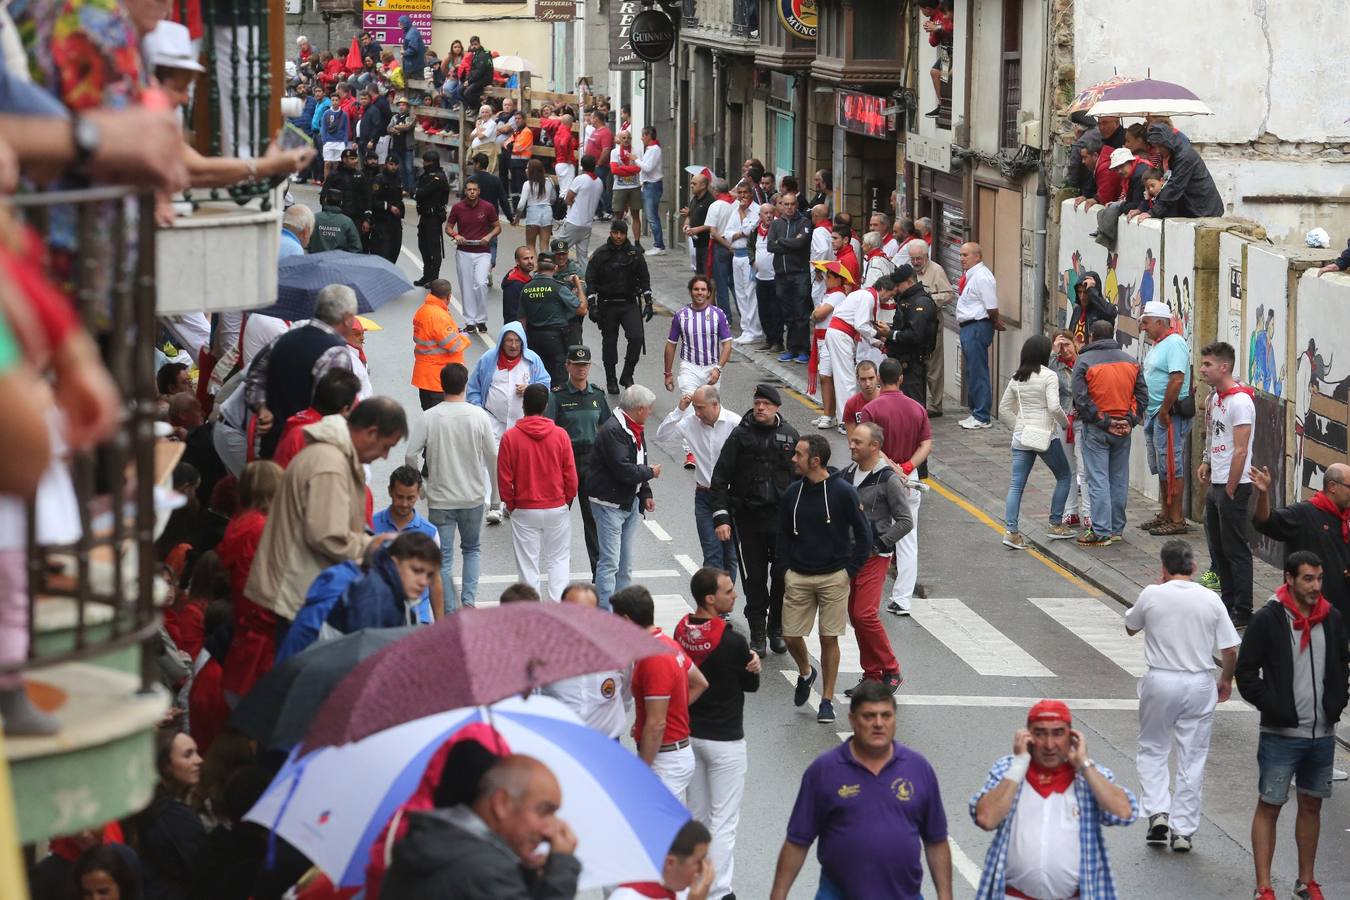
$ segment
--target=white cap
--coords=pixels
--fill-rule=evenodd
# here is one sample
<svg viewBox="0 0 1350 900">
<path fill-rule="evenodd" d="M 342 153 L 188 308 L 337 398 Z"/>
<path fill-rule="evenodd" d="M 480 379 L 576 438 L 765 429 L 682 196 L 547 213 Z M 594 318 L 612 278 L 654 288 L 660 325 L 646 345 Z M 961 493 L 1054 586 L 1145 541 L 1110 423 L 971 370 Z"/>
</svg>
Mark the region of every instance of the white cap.
<svg viewBox="0 0 1350 900">
<path fill-rule="evenodd" d="M 1135 158 L 1133 152 L 1127 148 L 1123 147 L 1113 149 L 1109 159 L 1109 167 L 1113 169 L 1131 162 Z"/>
<path fill-rule="evenodd" d="M 193 53 L 188 28 L 183 25 L 167 20 L 161 20 L 142 42 L 143 52 L 148 65 L 152 69 L 160 67 L 200 72 L 205 72 L 205 68 L 199 63 L 197 55 Z"/>
<path fill-rule="evenodd" d="M 1169 306 L 1163 301 L 1154 300 L 1147 303 L 1144 306 L 1141 317 L 1153 317 L 1164 318 L 1170 320 L 1172 317 L 1172 312 Z"/>
</svg>

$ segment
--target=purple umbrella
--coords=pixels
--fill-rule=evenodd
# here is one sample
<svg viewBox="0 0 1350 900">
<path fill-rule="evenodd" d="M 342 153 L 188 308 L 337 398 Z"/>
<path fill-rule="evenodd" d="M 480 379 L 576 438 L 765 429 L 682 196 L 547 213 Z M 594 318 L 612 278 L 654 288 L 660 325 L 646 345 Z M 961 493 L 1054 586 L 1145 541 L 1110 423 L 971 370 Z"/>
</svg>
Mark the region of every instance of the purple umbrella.
<svg viewBox="0 0 1350 900">
<path fill-rule="evenodd" d="M 1144 116 L 1213 115 L 1208 106 L 1187 88 L 1173 83 L 1149 78 L 1141 80 L 1124 82 L 1104 89 L 1090 111 L 1092 116 Z"/>
<path fill-rule="evenodd" d="M 364 659 L 334 688 L 312 721 L 300 753 L 324 746 L 341 745 L 409 721 L 451 709 L 487 705 L 567 677 L 626 667 L 638 659 L 670 652 L 669 647 L 630 622 L 608 612 L 569 604 L 526 602 L 493 608 L 461 610 Z"/>
</svg>

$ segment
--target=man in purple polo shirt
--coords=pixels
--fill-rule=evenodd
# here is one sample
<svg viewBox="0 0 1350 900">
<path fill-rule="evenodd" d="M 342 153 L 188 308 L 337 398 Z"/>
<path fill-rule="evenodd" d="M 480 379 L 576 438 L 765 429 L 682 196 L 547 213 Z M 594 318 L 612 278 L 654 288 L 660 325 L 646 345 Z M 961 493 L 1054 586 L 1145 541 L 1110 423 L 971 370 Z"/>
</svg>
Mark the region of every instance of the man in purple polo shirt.
<svg viewBox="0 0 1350 900">
<path fill-rule="evenodd" d="M 678 397 L 692 396 L 697 389 L 705 385 L 716 385 L 729 359 L 732 347 L 732 336 L 724 310 L 712 304 L 712 283 L 706 275 L 696 275 L 687 283 L 691 302 L 674 315 L 664 352 L 664 384 L 667 391 L 675 391 L 678 382 Z M 685 469 L 695 469 L 695 460 L 689 445 L 685 441 Z M 672 368 L 678 350 L 680 358 L 678 379 Z"/>
<path fill-rule="evenodd" d="M 823 895 L 894 900 L 915 900 L 923 887 L 923 867 L 919 851 L 922 846 L 939 900 L 952 899 L 952 865 L 946 818 L 935 773 L 924 757 L 894 740 L 896 703 L 882 683 L 867 681 L 852 692 L 849 717 L 854 733 L 848 742 L 819 756 L 805 771 L 778 860 L 770 899 L 785 900 L 804 862 L 811 843 L 819 838 L 820 885 Z"/>
</svg>

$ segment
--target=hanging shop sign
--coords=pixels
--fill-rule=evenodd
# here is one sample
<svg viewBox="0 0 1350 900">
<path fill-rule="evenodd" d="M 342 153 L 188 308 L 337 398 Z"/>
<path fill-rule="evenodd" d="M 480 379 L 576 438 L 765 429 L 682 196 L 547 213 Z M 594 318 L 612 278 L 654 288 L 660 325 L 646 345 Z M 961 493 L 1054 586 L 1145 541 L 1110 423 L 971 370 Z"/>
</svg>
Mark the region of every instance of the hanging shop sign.
<svg viewBox="0 0 1350 900">
<path fill-rule="evenodd" d="M 409 16 L 415 28 L 421 32 L 425 44 L 430 47 L 432 31 L 432 17 L 431 0 L 362 0 L 362 28 L 369 32 L 374 40 L 382 45 L 397 45 L 402 41 L 403 30 L 399 23 L 400 18 L 405 15 Z"/>
<path fill-rule="evenodd" d="M 772 0 L 782 25 L 798 39 L 816 41 L 818 32 L 817 0 Z"/>
<path fill-rule="evenodd" d="M 609 38 L 610 62 L 608 67 L 609 71 L 640 70 L 644 69 L 644 63 L 633 48 L 630 37 L 633 23 L 642 10 L 641 0 L 612 0 L 609 4 Z"/>
<path fill-rule="evenodd" d="M 847 131 L 875 138 L 887 138 L 889 130 L 888 118 L 883 111 L 886 107 L 886 98 L 870 94 L 844 90 L 836 90 L 836 121 L 838 126 Z"/>
<path fill-rule="evenodd" d="M 535 17 L 537 21 L 550 22 L 566 22 L 576 20 L 576 0 L 536 0 L 535 9 Z"/>
<path fill-rule="evenodd" d="M 665 12 L 655 9 L 646 9 L 637 15 L 633 21 L 630 32 L 630 42 L 633 50 L 641 60 L 655 62 L 665 59 L 674 45 L 676 37 L 674 24 Z"/>
</svg>

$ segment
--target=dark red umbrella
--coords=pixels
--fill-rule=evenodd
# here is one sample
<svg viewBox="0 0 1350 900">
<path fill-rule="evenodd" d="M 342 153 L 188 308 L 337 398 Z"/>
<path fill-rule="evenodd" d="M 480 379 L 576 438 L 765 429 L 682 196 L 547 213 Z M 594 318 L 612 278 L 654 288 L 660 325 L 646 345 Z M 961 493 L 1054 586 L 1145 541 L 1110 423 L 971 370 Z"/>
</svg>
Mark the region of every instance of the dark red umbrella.
<svg viewBox="0 0 1350 900">
<path fill-rule="evenodd" d="M 333 689 L 310 725 L 301 752 L 354 741 L 402 723 L 447 710 L 488 704 L 570 676 L 622 668 L 641 658 L 670 652 L 667 646 L 637 626 L 609 612 L 570 604 L 525 602 L 490 608 L 461 610 L 364 659 Z"/>
</svg>

